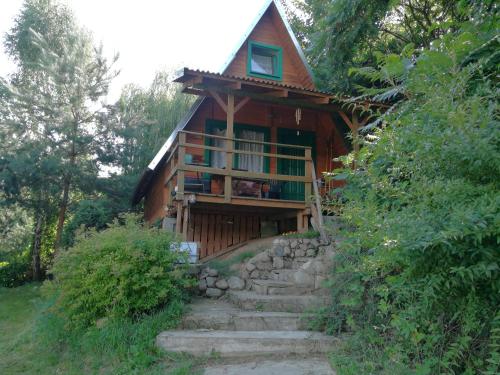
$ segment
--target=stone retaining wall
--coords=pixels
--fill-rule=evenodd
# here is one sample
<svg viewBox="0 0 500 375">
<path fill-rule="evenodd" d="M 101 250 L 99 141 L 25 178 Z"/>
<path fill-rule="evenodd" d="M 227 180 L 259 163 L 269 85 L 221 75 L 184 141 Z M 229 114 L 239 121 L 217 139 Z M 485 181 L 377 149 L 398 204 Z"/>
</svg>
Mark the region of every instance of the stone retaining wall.
<svg viewBox="0 0 500 375">
<path fill-rule="evenodd" d="M 331 269 L 331 259 L 334 252 L 333 245 L 318 238 L 309 239 L 305 238 L 293 238 L 281 237 L 274 240 L 272 248 L 263 251 L 241 265 L 240 270 L 240 277 L 232 276 L 226 279 L 220 276 L 217 270 L 209 268 L 202 269 L 199 275 L 199 290 L 202 295 L 213 298 L 217 298 L 221 296 L 229 289 L 235 290 L 252 289 L 253 280 L 273 280 L 279 282 L 289 282 L 300 288 L 306 288 L 312 292 L 319 290 Z"/>
</svg>

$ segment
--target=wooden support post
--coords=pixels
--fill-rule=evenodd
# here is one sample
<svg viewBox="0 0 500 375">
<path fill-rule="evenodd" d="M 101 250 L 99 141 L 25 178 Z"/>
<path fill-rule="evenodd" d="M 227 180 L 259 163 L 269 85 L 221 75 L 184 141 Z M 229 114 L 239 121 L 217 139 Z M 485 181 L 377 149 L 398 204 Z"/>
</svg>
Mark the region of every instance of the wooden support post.
<svg viewBox="0 0 500 375">
<path fill-rule="evenodd" d="M 305 164 L 305 176 L 307 177 L 311 177 L 312 179 L 312 157 L 311 148 L 307 148 L 306 150 L 305 148 L 305 155 L 306 159 Z M 309 206 L 309 201 L 311 197 L 312 191 L 311 187 L 312 183 L 306 182 L 305 183 L 305 201 L 307 206 Z"/>
<path fill-rule="evenodd" d="M 304 233 L 304 216 L 302 210 L 299 210 L 297 214 L 297 232 L 300 233 Z"/>
<path fill-rule="evenodd" d="M 187 205 L 185 206 L 183 206 L 183 216 L 182 231 L 182 235 L 183 241 L 187 241 L 188 224 L 189 218 L 189 209 Z"/>
<path fill-rule="evenodd" d="M 183 206 L 182 201 L 178 201 L 177 203 L 176 222 L 176 232 L 177 234 L 181 234 L 182 232 L 182 210 Z"/>
<path fill-rule="evenodd" d="M 320 233 L 320 235 L 323 240 L 327 240 L 327 236 L 324 227 L 321 204 L 321 199 L 318 186 L 317 181 L 314 163 L 313 162 L 312 169 L 312 176 L 313 186 L 315 198 L 315 207 L 312 208 L 312 212 L 315 208 L 317 211 L 317 215 L 313 215 L 313 217 L 316 221 L 318 227 L 317 229 Z"/>
<path fill-rule="evenodd" d="M 225 202 L 230 203 L 232 198 L 232 179 L 231 175 L 233 163 L 233 150 L 234 128 L 234 95 L 228 93 L 227 104 L 227 122 L 226 137 L 229 138 L 226 142 L 226 170 L 228 173 L 225 177 L 224 192 L 225 198 Z"/>
<path fill-rule="evenodd" d="M 184 170 L 185 156 L 185 152 L 186 134 L 180 131 L 179 136 L 179 140 L 178 161 L 177 184 L 177 190 L 176 199 L 180 200 L 184 200 L 184 188 L 185 174 Z"/>
</svg>

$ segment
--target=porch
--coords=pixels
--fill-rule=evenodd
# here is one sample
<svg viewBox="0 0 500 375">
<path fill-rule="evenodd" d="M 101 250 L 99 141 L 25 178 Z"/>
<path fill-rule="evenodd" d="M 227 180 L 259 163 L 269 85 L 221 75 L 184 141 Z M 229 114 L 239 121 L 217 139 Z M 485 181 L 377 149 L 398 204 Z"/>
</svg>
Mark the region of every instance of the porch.
<svg viewBox="0 0 500 375">
<path fill-rule="evenodd" d="M 253 239 L 261 237 L 263 226 L 277 224 L 276 232 L 285 232 L 289 230 L 306 231 L 309 227 L 309 215 L 317 217 L 318 209 L 314 195 L 319 195 L 311 147 L 252 140 L 183 130 L 178 132 L 166 161 L 164 187 L 167 197 L 166 216 L 175 218 L 175 231 L 186 241 L 199 243 L 200 258 L 208 258 L 225 253 Z M 249 152 L 249 144 L 255 146 Z M 217 157 L 217 164 L 212 160 Z M 290 167 L 284 170 L 283 165 Z"/>
</svg>

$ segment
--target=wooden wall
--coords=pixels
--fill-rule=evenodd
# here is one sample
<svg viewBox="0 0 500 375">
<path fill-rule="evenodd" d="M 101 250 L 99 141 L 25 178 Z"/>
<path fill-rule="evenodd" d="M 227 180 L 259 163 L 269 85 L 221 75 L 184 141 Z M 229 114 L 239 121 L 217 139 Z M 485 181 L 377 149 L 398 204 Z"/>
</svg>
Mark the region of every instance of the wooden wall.
<svg viewBox="0 0 500 375">
<path fill-rule="evenodd" d="M 192 242 L 196 242 L 200 245 L 199 252 L 201 259 L 215 255 L 229 248 L 247 241 L 253 239 L 260 237 L 260 225 L 261 217 L 257 215 L 236 213 L 219 213 L 198 211 L 190 213 L 188 228 L 188 241 Z"/>
<path fill-rule="evenodd" d="M 316 173 L 319 179 L 324 171 L 329 171 L 340 166 L 332 161 L 333 157 L 344 154 L 348 152 L 343 143 L 341 134 L 337 129 L 329 113 L 302 109 L 302 119 L 298 127 L 295 121 L 295 108 L 280 106 L 272 104 L 258 102 L 251 100 L 242 109 L 235 114 L 235 123 L 241 123 L 267 127 L 271 128 L 271 142 L 276 142 L 277 128 L 288 128 L 300 130 L 314 131 L 316 135 Z M 169 193 L 163 184 L 169 172 L 168 167 L 164 165 L 152 183 L 151 187 L 146 195 L 145 218 L 150 222 L 165 216 L 165 208 L 169 201 Z M 195 132 L 204 133 L 206 120 L 211 119 L 226 121 L 226 114 L 212 98 L 206 98 L 204 102 L 188 124 L 185 129 Z M 204 149 L 193 148 L 185 151 L 204 161 Z M 190 143 L 205 144 L 205 139 L 201 136 L 188 135 L 186 140 Z M 276 172 L 276 159 L 271 157 L 271 172 Z M 270 152 L 276 152 L 275 147 Z"/>
<path fill-rule="evenodd" d="M 247 64 L 248 40 L 256 41 L 277 46 L 282 47 L 283 51 L 283 78 L 281 83 L 296 86 L 312 89 L 314 88 L 314 84 L 295 47 L 276 9 L 272 5 L 262 17 L 243 45 L 236 54 L 232 62 L 224 72 L 226 74 L 243 77 L 247 76 Z"/>
</svg>

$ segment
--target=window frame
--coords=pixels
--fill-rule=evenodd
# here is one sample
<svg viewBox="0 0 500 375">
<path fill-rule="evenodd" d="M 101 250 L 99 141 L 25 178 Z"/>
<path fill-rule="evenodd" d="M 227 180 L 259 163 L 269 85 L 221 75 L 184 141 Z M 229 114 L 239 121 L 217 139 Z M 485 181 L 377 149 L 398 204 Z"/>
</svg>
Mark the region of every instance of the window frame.
<svg viewBox="0 0 500 375">
<path fill-rule="evenodd" d="M 282 48 L 278 46 L 265 44 L 260 42 L 252 41 L 248 41 L 247 64 L 247 75 L 253 77 L 268 79 L 279 81 L 283 80 L 282 79 L 283 73 L 283 63 L 282 54 L 283 56 Z M 253 72 L 251 68 L 253 51 L 254 46 L 255 47 L 263 49 L 267 49 L 271 51 L 271 56 L 276 56 L 276 59 L 273 58 L 273 67 L 276 74 L 268 74 Z"/>
</svg>

